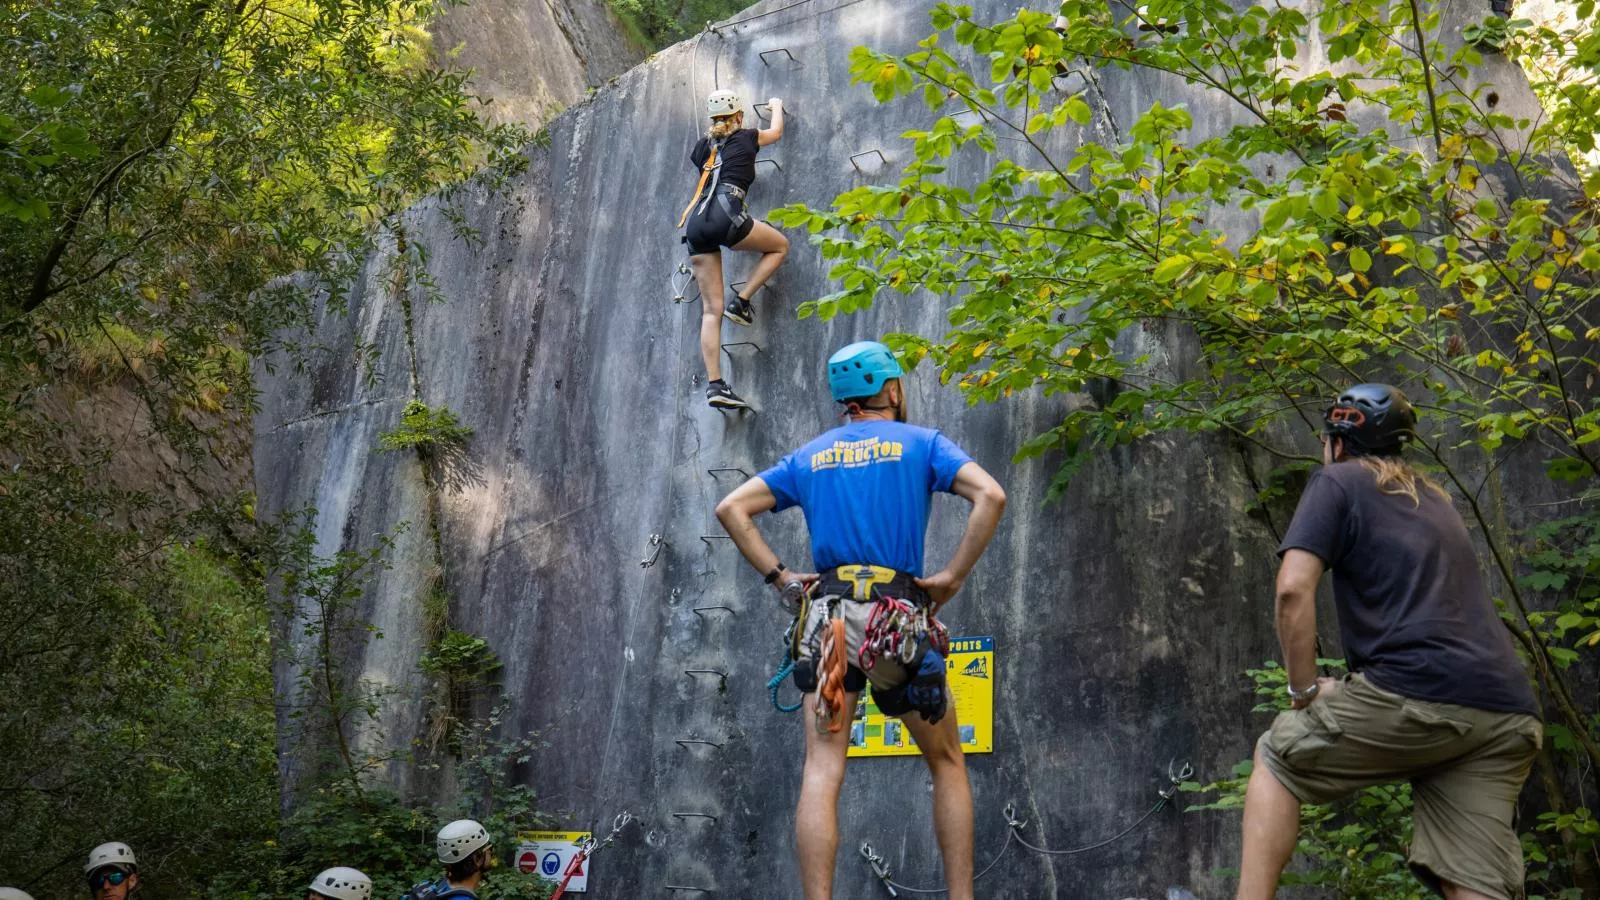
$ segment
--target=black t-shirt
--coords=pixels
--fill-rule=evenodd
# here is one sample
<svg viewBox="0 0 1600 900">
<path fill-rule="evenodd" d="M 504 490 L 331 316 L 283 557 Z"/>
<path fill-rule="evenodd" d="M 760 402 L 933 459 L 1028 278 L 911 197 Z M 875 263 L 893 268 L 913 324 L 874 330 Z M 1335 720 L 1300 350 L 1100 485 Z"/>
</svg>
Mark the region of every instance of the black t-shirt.
<svg viewBox="0 0 1600 900">
<path fill-rule="evenodd" d="M 1322 468 L 1309 481 L 1278 553 L 1297 548 L 1316 554 L 1332 572 L 1340 630 L 1350 670 L 1359 671 L 1379 687 L 1411 698 L 1501 712 L 1538 714 L 1530 683 L 1487 591 L 1463 520 L 1447 498 L 1419 485 L 1420 506 L 1408 496 L 1381 493 L 1373 472 L 1358 462 L 1346 461 Z"/>
<path fill-rule="evenodd" d="M 718 157 L 722 164 L 718 183 L 733 185 L 748 191 L 755 179 L 755 161 L 759 146 L 757 131 L 753 129 L 742 129 L 726 138 Z M 702 169 L 709 156 L 712 140 L 703 137 L 692 149 L 690 159 L 697 173 Z"/>
</svg>

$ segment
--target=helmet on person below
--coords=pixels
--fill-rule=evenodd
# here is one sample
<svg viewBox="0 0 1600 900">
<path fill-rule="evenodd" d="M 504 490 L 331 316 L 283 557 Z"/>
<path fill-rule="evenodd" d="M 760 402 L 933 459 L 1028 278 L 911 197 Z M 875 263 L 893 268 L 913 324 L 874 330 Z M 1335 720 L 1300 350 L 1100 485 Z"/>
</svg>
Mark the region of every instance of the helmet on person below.
<svg viewBox="0 0 1600 900">
<path fill-rule="evenodd" d="M 0 900 L 35 900 L 32 896 L 26 892 L 16 888 L 8 887 L 0 887 Z"/>
<path fill-rule="evenodd" d="M 313 879 L 308 888 L 312 892 L 332 900 L 371 900 L 373 889 L 372 881 L 363 873 L 356 869 L 348 867 L 334 867 L 321 872 Z"/>
<path fill-rule="evenodd" d="M 1348 387 L 1324 414 L 1324 434 L 1344 439 L 1346 452 L 1350 455 L 1395 455 L 1400 453 L 1404 443 L 1414 438 L 1417 419 L 1414 409 L 1400 390 L 1387 384 L 1369 383 Z"/>
<path fill-rule="evenodd" d="M 707 115 L 713 119 L 732 115 L 742 110 L 742 104 L 739 96 L 734 90 L 721 89 L 713 92 L 708 96 L 706 103 Z"/>
<path fill-rule="evenodd" d="M 92 850 L 84 870 L 85 874 L 92 874 L 101 867 L 115 865 L 123 866 L 137 870 L 137 860 L 131 847 L 123 842 L 108 842 L 97 846 Z"/>
<path fill-rule="evenodd" d="M 490 837 L 486 829 L 476 821 L 464 819 L 451 822 L 442 828 L 438 834 L 436 844 L 438 860 L 446 864 L 452 864 L 468 858 L 479 850 L 490 844 Z"/>
<path fill-rule="evenodd" d="M 834 400 L 840 402 L 877 395 L 889 379 L 902 377 L 903 371 L 891 350 L 883 344 L 875 341 L 861 341 L 842 348 L 830 357 L 828 364 L 829 387 Z"/>
</svg>

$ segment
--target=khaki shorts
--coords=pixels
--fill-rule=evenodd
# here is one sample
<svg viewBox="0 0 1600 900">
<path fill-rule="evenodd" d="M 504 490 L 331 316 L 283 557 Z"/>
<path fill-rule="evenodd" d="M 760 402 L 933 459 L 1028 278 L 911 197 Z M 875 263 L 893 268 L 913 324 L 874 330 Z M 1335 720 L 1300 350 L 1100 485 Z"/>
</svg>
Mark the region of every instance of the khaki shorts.
<svg viewBox="0 0 1600 900">
<path fill-rule="evenodd" d="M 1441 880 L 1496 898 L 1518 900 L 1524 896 L 1522 852 L 1513 821 L 1516 801 L 1542 740 L 1542 726 L 1535 717 L 1410 699 L 1377 687 L 1358 673 L 1302 710 L 1281 713 L 1256 745 L 1261 759 L 1271 773 L 1304 804 L 1326 804 L 1368 786 L 1407 780 L 1412 784 L 1414 837 L 1408 861 L 1417 877 L 1439 893 Z"/>
</svg>

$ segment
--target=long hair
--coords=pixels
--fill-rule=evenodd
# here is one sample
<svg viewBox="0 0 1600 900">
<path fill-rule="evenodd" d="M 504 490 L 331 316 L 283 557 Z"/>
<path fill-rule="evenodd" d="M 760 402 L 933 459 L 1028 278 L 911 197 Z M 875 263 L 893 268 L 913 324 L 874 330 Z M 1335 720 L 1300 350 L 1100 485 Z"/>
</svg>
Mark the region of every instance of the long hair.
<svg viewBox="0 0 1600 900">
<path fill-rule="evenodd" d="M 712 119 L 707 135 L 711 140 L 716 141 L 724 140 L 737 132 L 742 124 L 742 111 Z"/>
<path fill-rule="evenodd" d="M 1362 455 L 1354 459 L 1373 473 L 1380 492 L 1385 494 L 1409 497 L 1415 506 L 1420 506 L 1419 489 L 1431 489 L 1447 500 L 1448 495 L 1443 488 L 1399 456 L 1372 456 Z"/>
</svg>

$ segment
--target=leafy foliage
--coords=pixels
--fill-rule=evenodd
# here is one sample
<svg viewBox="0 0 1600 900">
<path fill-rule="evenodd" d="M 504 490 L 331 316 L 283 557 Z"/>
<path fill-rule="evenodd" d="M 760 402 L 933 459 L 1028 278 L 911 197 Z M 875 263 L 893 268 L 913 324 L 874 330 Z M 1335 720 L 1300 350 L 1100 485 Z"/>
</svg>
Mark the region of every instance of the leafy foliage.
<svg viewBox="0 0 1600 900">
<path fill-rule="evenodd" d="M 1574 691 L 1567 670 L 1583 661 L 1597 624 L 1587 572 L 1593 556 L 1589 507 L 1600 471 L 1594 312 L 1600 292 L 1600 172 L 1585 163 L 1600 124 L 1594 79 L 1600 64 L 1592 1 L 1576 3 L 1576 24 L 1558 29 L 1513 22 L 1483 27 L 1513 60 L 1536 60 L 1535 92 L 1561 100 L 1537 118 L 1503 101 L 1480 48 L 1448 41 L 1439 3 L 1359 1 L 1321 4 L 1312 18 L 1298 6 L 1167 0 L 1137 6 L 1067 0 L 1056 17 L 1027 10 L 1001 22 L 977 21 L 970 7 L 942 3 L 930 16 L 935 33 L 906 55 L 856 48 L 851 73 L 883 102 L 916 96 L 932 110 L 928 127 L 907 132 L 911 155 L 897 183 L 863 185 L 838 195 L 829 208 L 788 207 L 773 219 L 810 230 L 838 288 L 800 310 L 827 319 L 897 295 L 936 298 L 951 327 L 943 335 L 889 335 L 908 365 L 932 364 L 972 402 L 999 402 L 1025 390 L 1076 397 L 1055 426 L 1020 445 L 1019 459 L 1060 453 L 1053 497 L 1096 455 L 1156 435 L 1213 435 L 1258 460 L 1314 465 L 1306 440 L 1322 403 L 1349 382 L 1397 382 L 1427 411 L 1419 446 L 1427 464 L 1456 492 L 1491 553 L 1509 628 L 1533 669 L 1558 738 L 1535 779 L 1562 842 L 1549 879 L 1600 891 L 1581 784 L 1600 759 L 1594 698 Z M 1508 508 L 1501 478 L 1523 451 L 1548 473 L 1549 511 L 1574 503 L 1584 521 L 1551 533 L 1519 527 L 1542 512 Z M 1099 79 L 1109 69 L 1136 70 L 1165 88 L 1134 116 L 1106 107 Z M 1354 878 L 1367 856 L 1342 861 Z"/>
<path fill-rule="evenodd" d="M 659 49 L 697 33 L 708 23 L 723 20 L 752 5 L 755 0 L 608 0 L 610 7 L 651 50 Z"/>
<path fill-rule="evenodd" d="M 463 446 L 472 434 L 472 429 L 461 424 L 453 412 L 446 408 L 432 408 L 422 401 L 414 399 L 408 402 L 403 411 L 400 426 L 379 436 L 379 446 L 385 451 L 416 450 L 425 454 Z"/>
</svg>

